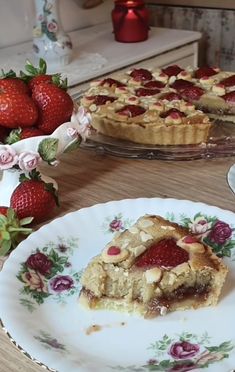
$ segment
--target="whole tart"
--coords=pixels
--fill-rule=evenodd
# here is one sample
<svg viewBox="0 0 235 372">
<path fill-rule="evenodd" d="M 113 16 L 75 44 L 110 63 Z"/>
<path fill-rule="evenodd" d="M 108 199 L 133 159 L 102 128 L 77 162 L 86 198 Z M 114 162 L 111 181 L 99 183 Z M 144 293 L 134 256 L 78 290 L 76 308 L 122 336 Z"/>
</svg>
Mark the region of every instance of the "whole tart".
<svg viewBox="0 0 235 372">
<path fill-rule="evenodd" d="M 207 141 L 211 124 L 209 117 L 200 110 L 196 110 L 193 103 L 185 101 L 182 97 L 166 84 L 156 80 L 150 72 L 143 69 L 139 69 L 143 74 L 149 73 L 147 77 L 151 81 L 136 80 L 129 74 L 121 76 L 120 80 L 109 78 L 94 82 L 81 99 L 81 104 L 92 114 L 92 126 L 100 133 L 112 137 L 120 139 L 128 140 L 134 143 L 156 145 L 178 145 L 199 144 Z"/>
<path fill-rule="evenodd" d="M 91 260 L 84 272 L 81 279 L 82 287 L 79 300 L 82 305 L 90 309 L 106 309 L 122 311 L 131 313 L 135 312 L 146 318 L 151 318 L 177 310 L 195 309 L 217 304 L 228 270 L 224 263 L 212 252 L 211 248 L 197 240 L 187 229 L 156 215 L 146 215 L 139 218 L 132 227 L 120 233 L 116 234 L 112 241 L 108 243 L 102 252 Z"/>
</svg>

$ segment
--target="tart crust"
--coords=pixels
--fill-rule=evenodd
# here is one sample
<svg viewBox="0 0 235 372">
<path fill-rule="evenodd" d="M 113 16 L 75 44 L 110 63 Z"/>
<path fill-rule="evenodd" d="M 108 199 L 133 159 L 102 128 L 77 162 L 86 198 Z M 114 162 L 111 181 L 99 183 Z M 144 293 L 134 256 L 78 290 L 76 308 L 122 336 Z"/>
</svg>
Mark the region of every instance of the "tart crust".
<svg viewBox="0 0 235 372">
<path fill-rule="evenodd" d="M 137 313 L 146 318 L 151 318 L 177 310 L 195 309 L 207 306 L 217 305 L 228 270 L 222 260 L 216 256 L 208 246 L 198 241 L 190 234 L 189 230 L 175 223 L 170 222 L 159 216 L 151 215 L 146 215 L 139 218 L 131 228 L 115 236 L 112 241 L 108 243 L 102 252 L 91 260 L 84 272 L 81 279 L 82 287 L 79 300 L 82 305 L 90 309 L 105 309 L 122 311 L 130 313 Z M 137 260 L 154 245 L 165 239 L 174 239 L 178 247 L 188 254 L 188 260 L 172 266 L 156 265 L 144 267 L 137 266 Z M 110 254 L 111 250 L 119 249 L 118 254 Z"/>
<path fill-rule="evenodd" d="M 197 123 L 197 117 L 194 117 L 194 119 L 190 124 L 186 124 L 166 126 L 162 122 L 158 121 L 151 123 L 135 123 L 121 122 L 98 116 L 99 115 L 93 115 L 92 125 L 98 132 L 111 137 L 130 141 L 141 144 L 160 145 L 182 145 L 199 144 L 207 141 L 209 133 L 211 127 L 211 123 L 202 123 L 199 116 Z"/>
</svg>

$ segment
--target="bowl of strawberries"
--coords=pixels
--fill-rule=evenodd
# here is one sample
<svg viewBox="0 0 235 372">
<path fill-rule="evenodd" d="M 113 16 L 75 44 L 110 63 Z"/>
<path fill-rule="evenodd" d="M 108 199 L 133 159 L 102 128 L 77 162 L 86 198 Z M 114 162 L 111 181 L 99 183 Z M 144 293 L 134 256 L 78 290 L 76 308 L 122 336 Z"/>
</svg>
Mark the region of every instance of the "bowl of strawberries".
<svg viewBox="0 0 235 372">
<path fill-rule="evenodd" d="M 77 108 L 67 90 L 67 81 L 61 79 L 61 74 L 47 74 L 45 61 L 41 59 L 38 67 L 33 66 L 30 62 L 26 61 L 25 71 L 21 71 L 18 76 L 11 70 L 7 73 L 3 72 L 0 78 L 0 206 L 11 206 L 14 190 L 25 177 L 31 180 L 37 179 L 48 184 L 52 184 L 56 190 L 57 187 L 55 181 L 40 173 L 39 168 L 42 162 L 54 166 L 58 164 L 58 157 L 63 153 L 76 149 L 89 133 L 90 123 L 90 115 L 81 107 Z"/>
</svg>

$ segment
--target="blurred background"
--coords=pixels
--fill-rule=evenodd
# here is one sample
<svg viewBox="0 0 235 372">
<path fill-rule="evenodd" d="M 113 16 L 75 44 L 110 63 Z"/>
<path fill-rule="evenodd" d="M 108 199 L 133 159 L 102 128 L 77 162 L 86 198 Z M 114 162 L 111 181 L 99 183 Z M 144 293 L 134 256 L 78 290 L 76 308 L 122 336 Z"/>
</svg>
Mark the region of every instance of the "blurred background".
<svg viewBox="0 0 235 372">
<path fill-rule="evenodd" d="M 198 0 L 149 0 L 146 4 L 150 11 L 150 25 L 154 26 L 198 31 L 202 32 L 202 38 L 199 44 L 199 65 L 217 65 L 226 70 L 235 70 L 235 44 L 234 40 L 235 20 L 235 0 Z M 31 40 L 32 38 L 32 27 L 34 23 L 34 0 L 0 0 L 0 48 Z M 87 27 L 102 23 L 111 21 L 111 11 L 114 5 L 113 0 L 58 0 L 62 23 L 65 31 L 70 31 Z"/>
</svg>

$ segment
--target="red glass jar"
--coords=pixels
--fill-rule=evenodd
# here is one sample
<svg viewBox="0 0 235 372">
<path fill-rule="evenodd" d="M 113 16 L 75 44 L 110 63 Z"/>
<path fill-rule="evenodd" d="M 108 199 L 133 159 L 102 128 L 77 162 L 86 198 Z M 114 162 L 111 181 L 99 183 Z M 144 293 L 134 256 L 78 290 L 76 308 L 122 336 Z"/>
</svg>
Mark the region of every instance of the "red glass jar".
<svg viewBox="0 0 235 372">
<path fill-rule="evenodd" d="M 112 11 L 112 15 L 113 31 L 115 36 L 115 40 L 121 42 L 126 42 L 126 43 L 143 41 L 148 38 L 149 24 L 149 13 L 145 6 L 144 0 L 116 0 L 114 9 Z"/>
</svg>

